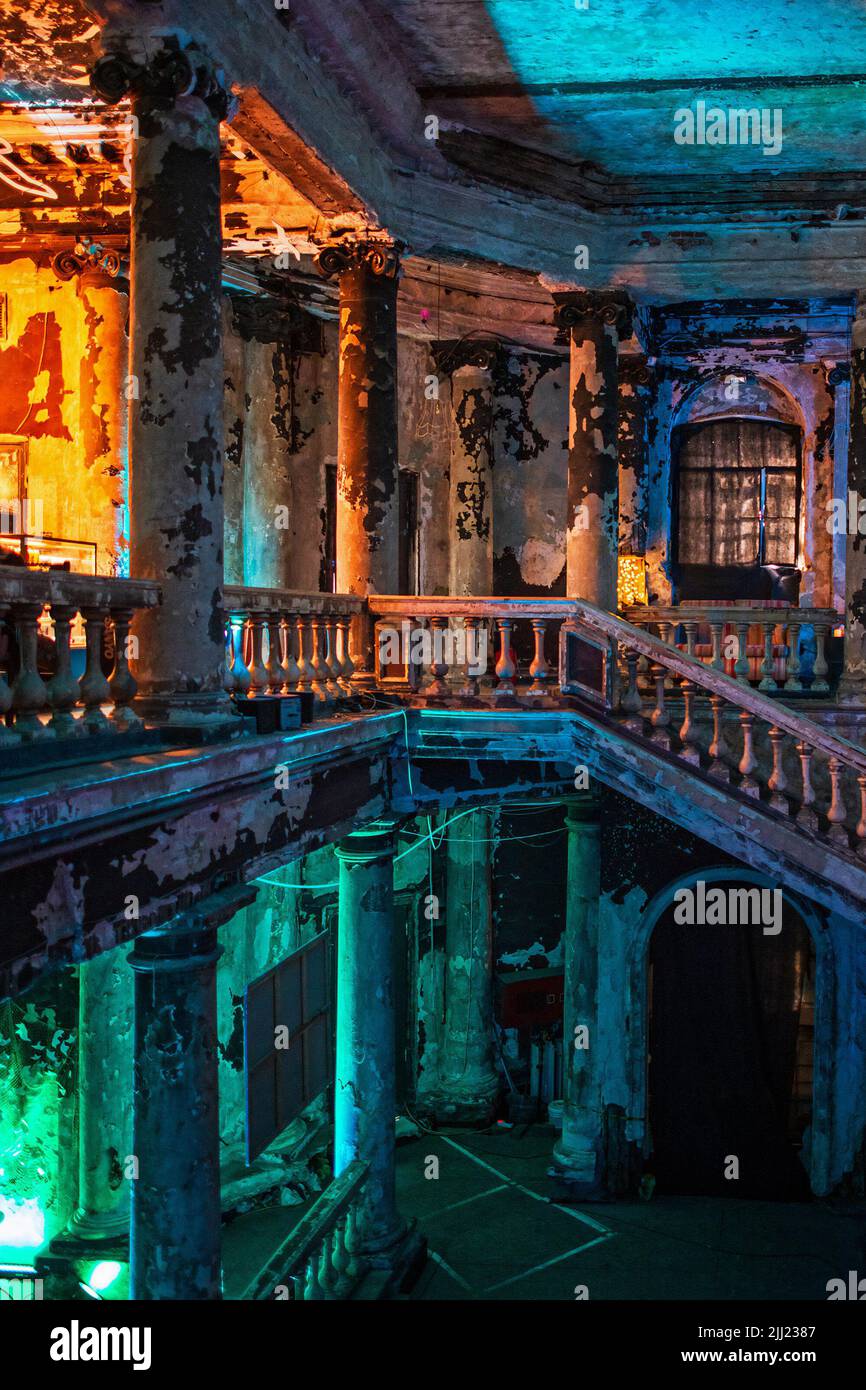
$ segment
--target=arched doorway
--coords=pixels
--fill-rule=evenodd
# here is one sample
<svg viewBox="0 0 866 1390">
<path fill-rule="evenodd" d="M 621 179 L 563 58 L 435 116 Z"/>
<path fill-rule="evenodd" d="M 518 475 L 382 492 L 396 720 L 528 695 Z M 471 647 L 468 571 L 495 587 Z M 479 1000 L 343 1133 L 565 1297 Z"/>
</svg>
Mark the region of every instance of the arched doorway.
<svg viewBox="0 0 866 1390">
<path fill-rule="evenodd" d="M 781 903 L 781 931 L 767 934 L 759 924 L 686 924 L 676 920 L 673 889 L 657 916 L 648 951 L 648 1169 L 655 1174 L 658 1192 L 761 1198 L 769 1200 L 803 1200 L 809 1195 L 813 1155 L 816 964 L 815 942 L 801 912 L 786 896 Z M 716 869 L 703 877 L 722 890 L 754 885 L 758 876 Z M 737 1159 L 738 1179 L 725 1176 L 733 1170 L 731 1159 Z"/>
</svg>

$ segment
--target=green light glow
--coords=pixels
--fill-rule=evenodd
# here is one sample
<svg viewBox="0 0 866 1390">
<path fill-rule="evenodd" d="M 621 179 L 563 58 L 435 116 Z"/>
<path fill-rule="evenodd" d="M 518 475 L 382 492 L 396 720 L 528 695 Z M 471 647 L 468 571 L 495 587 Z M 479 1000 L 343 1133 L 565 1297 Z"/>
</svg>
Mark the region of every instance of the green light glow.
<svg viewBox="0 0 866 1390">
<path fill-rule="evenodd" d="M 44 1242 L 44 1215 L 35 1197 L 18 1200 L 0 1195 L 0 1257 L 7 1251 L 38 1250 Z"/>
</svg>

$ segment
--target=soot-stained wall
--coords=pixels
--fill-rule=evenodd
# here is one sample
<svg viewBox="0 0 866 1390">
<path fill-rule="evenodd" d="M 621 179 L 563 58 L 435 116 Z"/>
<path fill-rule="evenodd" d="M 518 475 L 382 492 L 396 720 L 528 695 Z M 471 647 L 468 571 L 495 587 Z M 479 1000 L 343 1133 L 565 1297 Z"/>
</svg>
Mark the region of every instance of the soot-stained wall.
<svg viewBox="0 0 866 1390">
<path fill-rule="evenodd" d="M 126 445 L 126 399 L 136 388 L 127 379 L 127 286 L 121 278 L 106 286 L 86 277 L 62 282 L 52 268 L 33 257 L 0 257 L 0 294 L 6 298 L 6 333 L 0 340 L 0 435 L 22 436 L 29 444 L 27 493 L 45 534 L 80 542 L 96 542 L 96 570 L 103 575 L 128 572 L 128 487 Z"/>
</svg>

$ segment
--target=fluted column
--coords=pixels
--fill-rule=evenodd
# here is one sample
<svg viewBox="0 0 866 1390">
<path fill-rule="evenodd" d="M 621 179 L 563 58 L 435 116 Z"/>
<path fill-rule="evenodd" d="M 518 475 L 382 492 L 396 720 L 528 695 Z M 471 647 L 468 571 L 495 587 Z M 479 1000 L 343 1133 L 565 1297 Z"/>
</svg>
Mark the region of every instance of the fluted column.
<svg viewBox="0 0 866 1390">
<path fill-rule="evenodd" d="M 600 832 L 597 800 L 588 793 L 584 798 L 569 802 L 565 819 L 568 836 L 566 917 L 564 951 L 563 1066 L 563 1131 L 554 1151 L 554 1169 L 567 1182 L 590 1196 L 603 1177 L 601 1170 L 602 1123 L 599 1072 L 598 1001 L 598 904 L 600 892 Z"/>
<path fill-rule="evenodd" d="M 366 1161 L 371 1167 L 358 1212 L 357 1233 L 361 1249 L 366 1255 L 380 1256 L 398 1243 L 405 1229 L 395 1203 L 395 1047 L 393 859 L 396 847 L 396 823 L 382 821 L 350 835 L 337 846 L 339 865 L 338 954 L 334 1159 L 335 1176 L 357 1158 Z"/>
<path fill-rule="evenodd" d="M 437 371 L 450 377 L 451 403 L 449 506 L 449 593 L 458 596 L 487 596 L 493 592 L 493 507 L 492 486 L 495 373 L 498 345 L 469 339 L 435 344 L 434 355 Z"/>
<path fill-rule="evenodd" d="M 133 1150 L 138 1163 L 138 1175 L 132 1183 L 131 1228 L 131 1296 L 135 1299 L 216 1299 L 221 1298 L 219 1137 L 216 965 L 220 952 L 216 930 L 256 895 L 248 889 L 222 893 L 137 938 L 129 960 L 135 972 L 134 1079 Z"/>
<path fill-rule="evenodd" d="M 584 291 L 556 294 L 556 322 L 568 334 L 570 346 L 570 397 L 567 521 L 567 596 L 586 599 L 611 612 L 616 609 L 618 538 L 617 366 L 619 341 L 631 332 L 631 306 L 626 296 L 620 291 Z"/>
<path fill-rule="evenodd" d="M 849 525 L 845 546 L 845 613 L 844 668 L 838 691 L 839 702 L 846 704 L 866 705 L 866 536 L 860 535 L 856 524 L 852 531 Z M 845 516 L 850 512 L 849 496 L 853 493 L 857 500 L 853 515 L 859 517 L 858 504 L 866 498 L 866 291 L 859 291 L 851 341 L 849 428 L 847 486 Z"/>
<path fill-rule="evenodd" d="M 135 672 L 139 687 L 139 705 L 151 718 L 183 723 L 213 722 L 228 713 L 228 698 L 223 688 L 223 378 L 221 309 L 220 124 L 226 113 L 226 92 L 205 54 L 178 34 L 142 30 L 120 35 L 105 31 L 106 53 L 93 68 L 92 86 L 108 102 L 130 97 L 136 132 L 132 145 L 130 387 L 129 393 L 131 574 L 161 582 L 162 606 L 137 613 L 133 627 L 140 646 Z"/>
<path fill-rule="evenodd" d="M 317 264 L 322 275 L 338 277 L 340 306 L 337 491 L 337 591 L 361 595 L 398 591 L 398 526 L 399 522 L 396 371 L 397 361 L 397 299 L 400 244 L 387 239 L 350 239 L 321 248 Z M 374 679 L 373 627 L 368 619 L 358 616 L 352 622 L 351 653 L 354 666 L 353 685 L 370 687 Z"/>
</svg>

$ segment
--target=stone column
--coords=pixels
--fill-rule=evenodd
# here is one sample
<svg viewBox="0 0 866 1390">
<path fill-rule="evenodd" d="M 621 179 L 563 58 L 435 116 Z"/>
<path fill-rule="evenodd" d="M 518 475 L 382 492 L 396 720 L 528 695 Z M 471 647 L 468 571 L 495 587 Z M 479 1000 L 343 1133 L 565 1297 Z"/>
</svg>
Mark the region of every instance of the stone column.
<svg viewBox="0 0 866 1390">
<path fill-rule="evenodd" d="M 303 350 L 302 325 L 305 318 L 288 295 L 277 290 L 271 295 L 237 295 L 234 302 L 234 319 L 244 343 L 246 412 L 244 445 L 246 486 L 243 499 L 244 565 L 245 582 L 256 587 L 294 588 L 292 569 L 293 538 L 297 521 L 290 468 L 297 442 L 294 406 L 296 354 Z M 310 514 L 302 519 L 302 528 L 309 536 Z"/>
<path fill-rule="evenodd" d="M 449 521 L 449 592 L 455 596 L 489 596 L 493 590 L 493 528 L 492 483 L 495 376 L 497 344 L 462 340 L 436 344 L 433 353 L 438 372 L 450 375 L 452 410 L 450 437 Z"/>
<path fill-rule="evenodd" d="M 492 1120 L 499 1088 L 493 1048 L 493 1025 L 492 827 L 493 813 L 481 809 L 449 826 L 446 844 L 446 920 L 445 1033 L 441 1052 L 440 1091 L 433 1108 L 436 1119 L 443 1123 L 486 1125 Z"/>
<path fill-rule="evenodd" d="M 245 395 L 246 372 L 244 340 L 236 328 L 231 298 L 227 296 L 223 301 L 224 387 L 223 423 L 224 427 L 224 573 L 226 584 L 241 585 L 245 583 L 244 568 L 245 428 L 247 409 Z"/>
<path fill-rule="evenodd" d="M 217 1299 L 221 1297 L 220 1182 L 216 967 L 219 952 L 217 929 L 255 896 L 254 889 L 228 890 L 137 938 L 129 960 L 135 972 L 134 1087 L 133 1149 L 139 1173 L 132 1183 L 131 1228 L 131 1297 L 135 1299 Z"/>
<path fill-rule="evenodd" d="M 597 800 L 590 794 L 569 802 L 566 818 L 568 836 L 567 889 L 564 964 L 563 1052 L 563 1130 L 554 1152 L 554 1172 L 580 1195 L 591 1196 L 602 1190 L 602 1122 L 599 1069 L 598 1005 L 598 904 L 600 893 L 600 832 Z"/>
<path fill-rule="evenodd" d="M 321 248 L 317 265 L 323 276 L 338 276 L 340 300 L 338 461 L 337 486 L 337 591 L 365 596 L 374 593 L 396 593 L 398 581 L 398 537 L 399 515 L 396 375 L 397 353 L 397 293 L 401 244 L 385 239 L 349 239 Z M 352 624 L 353 683 L 363 688 L 373 685 L 374 659 L 372 623 L 357 617 Z"/>
<path fill-rule="evenodd" d="M 839 703 L 861 706 L 866 704 L 866 536 L 860 535 L 858 526 L 852 531 L 849 522 L 845 547 L 845 608 L 844 669 L 838 692 Z M 847 487 L 845 515 L 859 516 L 858 505 L 866 499 L 866 291 L 859 291 L 857 297 L 856 315 L 852 326 Z M 852 509 L 850 498 L 852 492 L 857 500 Z"/>
<path fill-rule="evenodd" d="M 575 292 L 556 294 L 556 320 L 561 329 L 568 331 L 570 344 L 570 399 L 567 523 L 567 596 L 583 598 L 610 612 L 616 610 L 618 541 L 617 365 L 619 340 L 631 333 L 631 306 L 622 291 Z"/>
<path fill-rule="evenodd" d="M 106 102 L 131 97 L 133 120 L 131 232 L 130 465 L 131 574 L 161 582 L 163 605 L 136 615 L 133 626 L 140 647 L 135 669 L 141 710 L 153 719 L 184 723 L 211 722 L 227 716 L 230 707 L 223 686 L 223 377 L 221 311 L 220 123 L 226 112 L 226 93 L 204 54 L 177 34 L 106 34 L 107 53 L 95 65 L 91 84 Z"/>
<path fill-rule="evenodd" d="M 382 1256 L 399 1242 L 405 1229 L 395 1203 L 395 1047 L 393 862 L 396 845 L 396 823 L 383 820 L 349 836 L 336 847 L 339 864 L 338 957 L 334 1169 L 337 1176 L 356 1158 L 371 1165 L 358 1216 L 358 1238 L 366 1256 Z"/>
<path fill-rule="evenodd" d="M 78 1112 L 79 1189 L 77 1209 L 71 1221 L 70 1233 L 84 1241 L 106 1241 L 126 1234 L 129 1228 L 129 1184 L 124 1168 L 126 1158 L 132 1154 L 132 1097 L 129 1086 L 133 1055 L 133 992 L 127 966 L 127 948 L 116 948 L 82 964 L 79 970 Z"/>
</svg>

